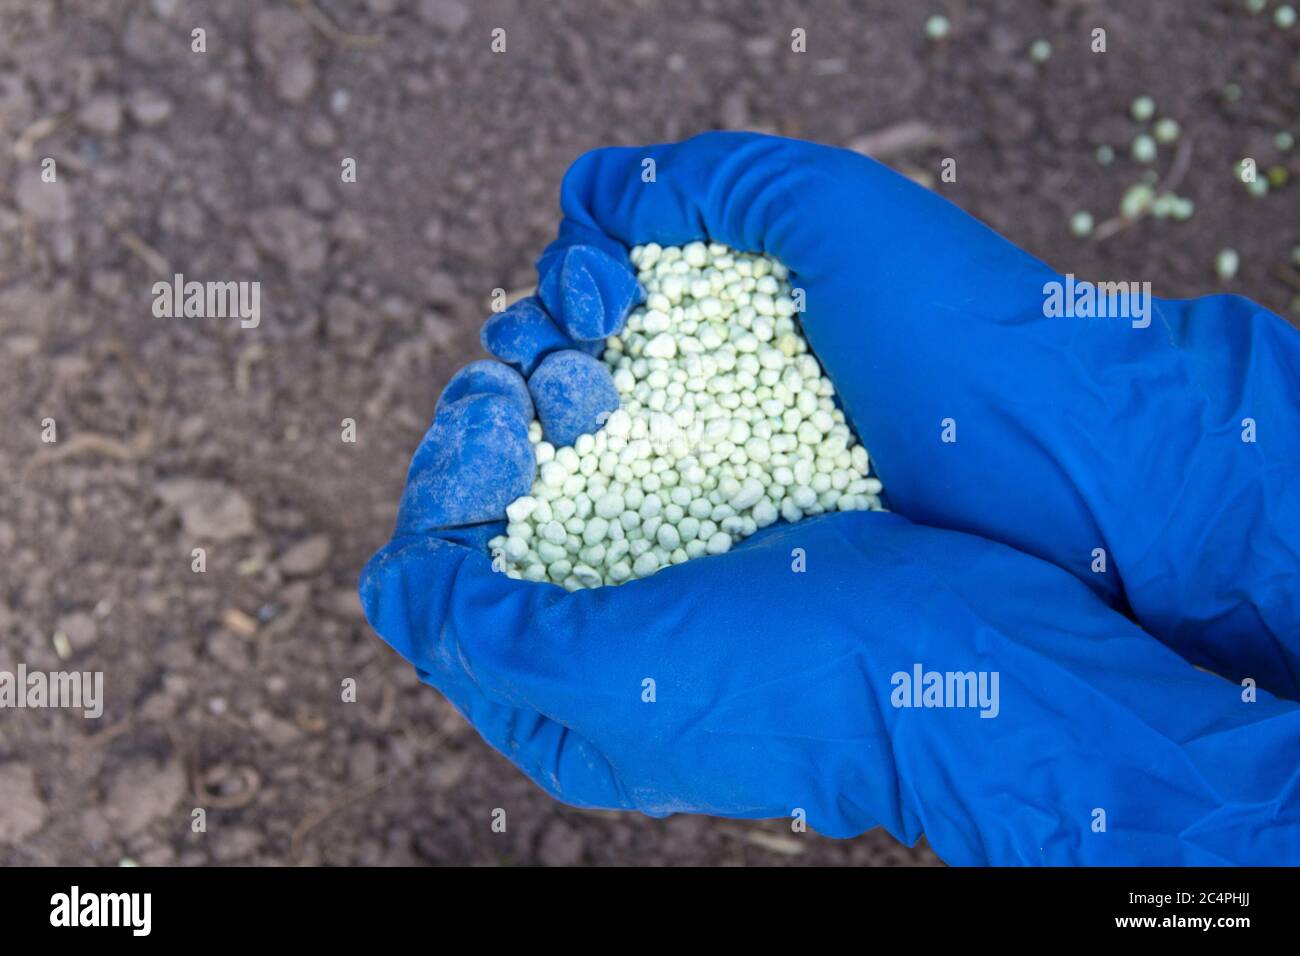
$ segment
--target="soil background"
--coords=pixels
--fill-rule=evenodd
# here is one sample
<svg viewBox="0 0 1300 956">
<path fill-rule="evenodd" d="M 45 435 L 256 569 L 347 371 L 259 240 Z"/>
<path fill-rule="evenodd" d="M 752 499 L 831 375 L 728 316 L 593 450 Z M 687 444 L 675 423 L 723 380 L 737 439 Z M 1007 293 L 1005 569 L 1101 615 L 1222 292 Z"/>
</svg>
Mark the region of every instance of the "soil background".
<svg viewBox="0 0 1300 956">
<path fill-rule="evenodd" d="M 449 374 L 480 353 L 477 335 L 493 289 L 527 290 L 534 260 L 556 230 L 558 183 L 571 160 L 595 146 L 675 140 L 711 128 L 758 129 L 867 150 L 918 178 L 1057 268 L 1092 279 L 1150 279 L 1161 296 L 1237 291 L 1285 313 L 1298 289 L 1285 264 L 1300 235 L 1294 184 L 1253 199 L 1232 176 L 1241 156 L 1300 171 L 1273 136 L 1298 128 L 1300 26 L 1284 31 L 1237 0 L 1002 2 L 508 2 L 504 0 L 0 0 L 0 668 L 104 670 L 107 702 L 101 720 L 57 710 L 0 712 L 0 864 L 937 864 L 932 851 L 902 846 L 880 830 L 841 842 L 771 824 L 576 811 L 551 801 L 495 753 L 364 624 L 354 589 L 360 567 L 389 535 L 407 463 Z M 1144 92 L 1181 124 L 1184 155 L 1164 146 L 1153 168 L 1197 204 L 1191 221 L 1145 218 L 1100 241 L 1072 236 L 1069 215 L 1086 208 L 1103 223 L 1144 168 L 1129 158 L 1131 99 Z M 177 271 L 194 280 L 260 280 L 262 324 L 245 331 L 235 319 L 155 319 L 152 286 Z M 1240 251 L 1241 272 L 1226 284 L 1214 274 L 1215 252 L 1228 245 Z M 951 17 L 951 37 L 932 43 L 922 25 L 933 12 Z M 958 158 L 957 182 L 939 182 L 940 162 Z M 1054 48 L 1042 65 L 1027 54 L 1038 37 Z M 357 680 L 358 702 L 341 703 L 340 680 Z M 1107 53 L 1090 52 L 1093 27 L 1107 30 Z M 508 809 L 507 833 L 490 830 L 495 807 Z M 343 158 L 356 159 L 357 182 L 341 182 Z M 190 570 L 194 547 L 206 548 L 206 573 Z M 496 27 L 506 29 L 506 54 L 488 48 Z M 806 29 L 807 53 L 790 50 L 795 27 Z M 1108 167 L 1093 156 L 1104 142 L 1119 154 Z M 57 182 L 40 181 L 44 158 L 56 160 Z M 341 441 L 342 419 L 356 420 L 356 443 Z M 206 809 L 206 832 L 191 831 L 193 808 Z M 42 442 L 43 419 L 55 419 L 58 442 Z M 206 53 L 191 51 L 194 28 L 206 30 Z"/>
</svg>

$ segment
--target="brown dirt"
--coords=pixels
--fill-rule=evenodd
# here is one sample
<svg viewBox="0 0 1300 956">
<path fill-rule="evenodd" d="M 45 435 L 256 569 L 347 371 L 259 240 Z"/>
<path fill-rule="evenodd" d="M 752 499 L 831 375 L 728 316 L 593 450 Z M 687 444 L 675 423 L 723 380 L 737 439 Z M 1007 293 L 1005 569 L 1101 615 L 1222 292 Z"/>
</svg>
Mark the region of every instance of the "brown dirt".
<svg viewBox="0 0 1300 956">
<path fill-rule="evenodd" d="M 1273 274 L 1300 238 L 1294 184 L 1254 201 L 1230 177 L 1240 156 L 1298 165 L 1271 145 L 1274 132 L 1297 123 L 1300 28 L 1285 33 L 1233 2 L 881 3 L 598 2 L 558 3 L 315 0 L 314 11 L 370 47 L 316 25 L 292 2 L 0 0 L 0 474 L 0 668 L 105 670 L 108 689 L 102 720 L 63 711 L 0 712 L 0 864 L 415 863 L 934 864 L 929 850 L 903 848 L 881 832 L 839 842 L 773 825 L 581 812 L 553 803 L 495 754 L 364 625 L 353 590 L 359 568 L 389 533 L 406 465 L 449 373 L 478 354 L 477 333 L 492 289 L 528 286 L 533 260 L 556 228 L 558 179 L 575 156 L 598 145 L 662 141 L 717 127 L 755 128 L 842 144 L 906 120 L 930 124 L 939 137 L 890 157 L 898 165 L 935 174 L 943 156 L 959 157 L 958 182 L 935 187 L 1050 263 L 1084 276 L 1154 280 L 1157 295 L 1196 295 L 1216 290 L 1214 252 L 1228 244 L 1241 251 L 1242 271 L 1230 288 L 1283 311 L 1295 292 Z M 1126 106 L 1141 91 L 1179 121 L 1194 150 L 1180 191 L 1198 203 L 1190 223 L 1146 220 L 1101 243 L 1072 238 L 1066 219 L 1078 207 L 1107 219 L 1138 169 L 1124 154 L 1135 130 Z M 261 280 L 263 324 L 152 317 L 152 284 L 176 271 L 200 278 Z M 927 44 L 921 23 L 939 8 L 953 17 L 952 39 Z M 1056 51 L 1046 66 L 1032 65 L 1025 49 L 1041 35 Z M 1108 29 L 1109 53 L 1088 52 L 1091 26 Z M 57 160 L 58 188 L 39 183 L 39 162 Z M 509 807 L 508 833 L 490 832 L 491 808 Z M 1122 154 L 1108 169 L 1092 158 L 1103 140 Z M 507 55 L 489 53 L 488 32 L 507 29 Z M 790 53 L 792 27 L 808 30 L 808 53 Z M 358 680 L 358 703 L 339 702 L 342 678 Z M 205 27 L 208 53 L 191 53 L 190 30 Z M 358 183 L 340 182 L 340 161 L 356 158 Z M 207 833 L 190 832 L 194 806 L 207 807 Z M 43 418 L 56 419 L 59 443 L 41 443 Z M 207 573 L 191 572 L 193 547 L 207 548 Z M 357 420 L 357 443 L 340 441 L 341 419 Z M 1234 104 L 1218 92 L 1230 82 L 1244 91 Z"/>
</svg>

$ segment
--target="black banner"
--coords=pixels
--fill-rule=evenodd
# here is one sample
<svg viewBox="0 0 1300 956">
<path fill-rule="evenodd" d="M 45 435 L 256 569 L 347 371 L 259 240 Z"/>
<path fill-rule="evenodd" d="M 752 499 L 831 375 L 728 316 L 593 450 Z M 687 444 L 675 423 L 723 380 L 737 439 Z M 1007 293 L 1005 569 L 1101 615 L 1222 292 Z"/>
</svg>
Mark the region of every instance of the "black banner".
<svg viewBox="0 0 1300 956">
<path fill-rule="evenodd" d="M 75 933 L 85 940 L 229 943 L 291 939 L 297 944 L 369 942 L 454 920 L 457 935 L 488 916 L 494 937 L 511 928 L 540 930 L 566 921 L 585 926 L 595 913 L 650 933 L 674 924 L 715 925 L 724 914 L 728 933 L 743 934 L 785 914 L 795 919 L 816 913 L 895 932 L 916 931 L 925 944 L 950 936 L 968 939 L 1075 939 L 1100 935 L 1150 940 L 1204 937 L 1225 945 L 1294 931 L 1294 870 L 1142 869 L 1044 870 L 888 869 L 757 870 L 639 869 L 635 870 L 435 869 L 120 869 L 38 869 L 1 871 L 5 939 L 14 943 L 36 935 L 52 940 Z M 754 903 L 763 900 L 763 918 L 755 920 Z"/>
</svg>

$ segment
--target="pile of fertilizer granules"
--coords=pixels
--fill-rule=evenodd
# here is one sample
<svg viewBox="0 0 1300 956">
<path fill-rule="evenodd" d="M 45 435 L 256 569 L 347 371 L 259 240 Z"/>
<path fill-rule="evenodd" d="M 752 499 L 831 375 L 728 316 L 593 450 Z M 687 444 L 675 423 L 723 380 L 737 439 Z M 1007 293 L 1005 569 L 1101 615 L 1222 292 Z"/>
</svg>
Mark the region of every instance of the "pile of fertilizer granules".
<svg viewBox="0 0 1300 956">
<path fill-rule="evenodd" d="M 638 246 L 630 253 L 647 300 L 630 314 L 622 334 L 608 338 L 603 359 L 610 369 L 622 403 L 595 433 L 582 435 L 570 446 L 558 448 L 543 440 L 540 422 L 530 426 L 539 470 L 531 493 L 509 504 L 507 532 L 489 545 L 511 577 L 554 582 L 574 591 L 648 576 L 668 565 L 726 552 L 738 541 L 781 519 L 789 522 L 835 510 L 881 510 L 881 482 L 869 474 L 869 460 L 833 400 L 834 390 L 800 332 L 788 270 L 770 257 L 737 252 L 723 245 L 696 242 L 682 247 Z"/>
</svg>

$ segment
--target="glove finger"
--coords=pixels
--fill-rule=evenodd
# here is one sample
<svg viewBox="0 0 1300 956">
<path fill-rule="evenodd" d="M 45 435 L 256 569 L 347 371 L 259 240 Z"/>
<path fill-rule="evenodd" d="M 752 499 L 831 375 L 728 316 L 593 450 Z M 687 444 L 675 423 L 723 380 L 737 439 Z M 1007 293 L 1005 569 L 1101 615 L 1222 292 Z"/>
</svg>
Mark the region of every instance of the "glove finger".
<svg viewBox="0 0 1300 956">
<path fill-rule="evenodd" d="M 571 230 L 565 238 L 550 245 L 538 262 L 538 295 L 558 326 L 577 342 L 601 341 L 622 330 L 629 311 L 645 298 L 629 262 L 626 249 L 606 239 L 593 240 L 589 231 L 585 236 L 586 241 L 574 241 L 578 234 Z"/>
<path fill-rule="evenodd" d="M 1300 707 L 1262 693 L 1247 705 L 1240 687 L 1189 666 L 1059 568 L 983 539 L 911 525 L 899 516 L 851 513 L 780 526 L 752 547 L 680 565 L 621 586 L 565 594 L 473 572 L 467 558 L 442 635 L 490 695 L 545 714 L 597 742 L 643 810 L 693 809 L 739 816 L 778 816 L 802 806 L 819 832 L 848 837 L 878 822 L 909 843 L 924 832 L 941 856 L 954 863 L 1207 863 L 1276 861 L 1282 843 L 1290 859 L 1300 857 L 1300 768 L 1275 756 L 1300 747 Z M 920 706 L 921 683 L 897 706 L 898 674 L 909 680 L 917 670 L 984 676 L 993 696 L 976 708 Z M 1109 822 L 1104 838 L 1089 831 L 1093 808 L 1104 809 Z"/>
<path fill-rule="evenodd" d="M 451 379 L 437 405 L 434 420 L 412 459 L 398 512 L 396 535 L 421 534 L 443 528 L 502 519 L 507 504 L 530 490 L 537 464 L 527 430 L 534 410 L 527 388 L 519 374 L 499 363 L 485 360 L 467 365 Z"/>
<path fill-rule="evenodd" d="M 549 794 L 573 805 L 614 809 L 630 807 L 607 759 L 582 736 L 531 709 L 492 698 L 475 681 L 453 649 L 440 640 L 442 622 L 450 609 L 449 594 L 467 555 L 483 558 L 482 551 L 471 551 L 455 541 L 419 536 L 390 543 L 369 561 L 358 584 L 364 612 L 373 629 L 398 653 L 415 666 L 421 679 L 443 693 L 491 746 L 503 754 Z M 452 532 L 453 539 L 470 532 Z"/>
<path fill-rule="evenodd" d="M 487 320 L 480 335 L 483 346 L 503 361 L 511 364 L 529 378 L 528 387 L 546 438 L 556 446 L 571 445 L 579 435 L 596 431 L 609 413 L 619 406 L 619 397 L 608 369 L 597 357 L 604 349 L 603 339 L 577 343 L 557 327 L 536 296 L 521 300 Z"/>
<path fill-rule="evenodd" d="M 551 353 L 540 364 L 529 380 L 528 389 L 547 440 L 557 446 L 572 445 L 579 435 L 596 431 L 620 403 L 619 395 L 608 369 L 600 360 L 574 349 Z"/>
<path fill-rule="evenodd" d="M 477 395 L 494 395 L 502 397 L 517 407 L 521 417 L 525 420 L 531 419 L 533 411 L 526 384 L 521 376 L 500 362 L 489 360 L 479 360 L 466 365 L 455 373 L 444 388 L 435 410 L 435 417 L 445 407 L 466 397 Z"/>
<path fill-rule="evenodd" d="M 603 341 L 577 343 L 554 323 L 537 296 L 529 296 L 518 301 L 488 319 L 481 330 L 480 339 L 484 348 L 498 359 L 514 367 L 526 378 L 531 376 L 541 361 L 550 354 L 561 350 L 576 349 L 595 355 L 603 351 Z"/>
</svg>

